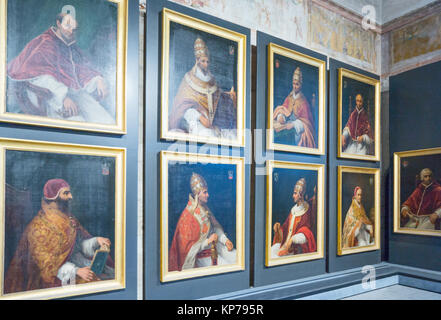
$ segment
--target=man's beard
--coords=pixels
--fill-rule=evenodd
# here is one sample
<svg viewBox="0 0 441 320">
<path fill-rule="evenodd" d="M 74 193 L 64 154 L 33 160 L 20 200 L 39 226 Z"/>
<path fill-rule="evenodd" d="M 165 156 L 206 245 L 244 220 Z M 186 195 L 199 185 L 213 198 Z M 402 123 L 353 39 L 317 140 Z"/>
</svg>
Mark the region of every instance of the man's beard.
<svg viewBox="0 0 441 320">
<path fill-rule="evenodd" d="M 56 202 L 60 211 L 67 213 L 70 213 L 70 200 L 65 200 L 57 199 Z"/>
<path fill-rule="evenodd" d="M 74 33 L 70 35 L 65 35 L 60 29 L 60 33 L 64 41 L 68 43 L 75 41 L 76 35 L 75 37 L 75 33 Z"/>
</svg>

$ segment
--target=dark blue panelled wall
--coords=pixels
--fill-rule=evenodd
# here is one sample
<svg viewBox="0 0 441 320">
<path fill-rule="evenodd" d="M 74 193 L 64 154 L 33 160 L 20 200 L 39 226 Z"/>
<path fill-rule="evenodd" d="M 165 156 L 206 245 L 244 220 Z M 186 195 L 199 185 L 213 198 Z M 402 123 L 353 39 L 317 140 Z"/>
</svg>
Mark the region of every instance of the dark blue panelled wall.
<svg viewBox="0 0 441 320">
<path fill-rule="evenodd" d="M 250 129 L 250 91 L 251 87 L 250 74 L 250 33 L 249 29 L 232 24 L 214 17 L 165 0 L 147 1 L 146 32 L 146 54 L 145 95 L 146 101 L 145 124 L 145 177 L 145 189 L 144 196 L 145 220 L 144 275 L 145 279 L 144 294 L 144 299 L 196 299 L 250 288 L 250 272 L 249 258 L 250 250 L 249 224 L 250 212 L 250 165 L 245 166 L 245 270 L 241 271 L 176 281 L 160 283 L 160 168 L 159 153 L 163 150 L 197 153 L 223 154 L 225 147 L 199 145 L 186 143 L 177 143 L 160 139 L 161 108 L 160 91 L 161 72 L 162 16 L 162 8 L 167 8 L 190 16 L 246 35 L 246 94 L 245 127 Z M 230 154 L 239 154 L 245 156 L 247 148 L 226 148 Z M 247 135 L 245 145 L 250 148 L 251 138 Z M 250 162 L 247 156 L 246 163 Z"/>
<path fill-rule="evenodd" d="M 400 234 L 393 233 L 393 201 L 394 197 L 393 190 L 393 153 L 402 151 L 441 147 L 441 61 L 390 77 L 390 155 L 391 163 L 389 184 L 390 182 L 389 222 L 390 226 L 389 231 L 389 262 L 423 268 L 437 270 L 441 270 L 441 237 Z"/>
<path fill-rule="evenodd" d="M 344 68 L 375 79 L 380 78 L 377 76 L 333 59 L 330 59 L 329 64 L 329 129 L 328 131 L 329 147 L 328 186 L 328 222 L 328 239 L 327 243 L 328 247 L 328 272 L 334 272 L 366 265 L 372 265 L 381 262 L 381 250 L 371 251 L 345 255 L 341 256 L 337 256 L 337 248 L 338 222 L 337 218 L 338 212 L 338 166 L 349 166 L 369 168 L 380 168 L 380 162 L 345 159 L 337 158 L 338 120 L 338 72 L 339 68 Z M 381 234 L 384 235 L 384 210 L 382 205 L 381 214 Z M 386 244 L 382 236 L 381 243 L 381 249 Z"/>
<path fill-rule="evenodd" d="M 260 286 L 283 282 L 326 273 L 326 226 L 324 229 L 325 235 L 324 258 L 315 260 L 269 267 L 265 266 L 266 203 L 266 177 L 260 170 L 264 169 L 265 164 L 258 160 L 271 159 L 271 154 L 266 152 L 265 135 L 261 136 L 260 133 L 266 131 L 259 131 L 259 129 L 265 129 L 267 125 L 267 97 L 268 87 L 267 78 L 268 68 L 267 64 L 268 58 L 268 52 L 267 48 L 268 44 L 272 42 L 289 49 L 294 50 L 299 52 L 321 60 L 326 61 L 326 57 L 313 51 L 309 50 L 260 32 L 257 32 L 257 44 L 256 109 L 254 110 L 256 119 L 256 128 L 258 129 L 255 133 L 256 149 L 255 148 L 256 156 L 255 184 L 254 188 L 255 196 L 254 264 L 254 286 Z M 313 155 L 278 151 L 274 151 L 274 160 L 304 163 L 326 164 L 327 159 L 326 155 Z M 325 227 L 327 218 L 326 207 L 327 198 L 326 191 L 324 196 L 325 206 L 325 217 L 324 221 Z M 325 125 L 328 123 L 327 118 L 328 113 L 326 110 Z M 325 138 L 325 154 L 327 151 Z M 325 175 L 325 185 L 328 183 Z"/>
</svg>

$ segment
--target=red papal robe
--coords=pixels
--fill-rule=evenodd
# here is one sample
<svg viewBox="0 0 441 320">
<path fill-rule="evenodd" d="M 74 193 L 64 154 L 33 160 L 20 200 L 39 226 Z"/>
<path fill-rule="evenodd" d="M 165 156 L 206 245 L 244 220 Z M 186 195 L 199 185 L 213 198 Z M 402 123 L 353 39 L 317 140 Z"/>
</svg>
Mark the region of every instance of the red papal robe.
<svg viewBox="0 0 441 320">
<path fill-rule="evenodd" d="M 200 224 L 193 214 L 200 214 L 200 208 L 194 206 L 194 201 L 190 200 L 180 216 L 176 227 L 175 232 L 169 252 L 169 260 L 168 271 L 181 271 L 192 246 L 196 244 L 201 238 L 201 237 L 206 238 L 211 226 L 211 220 L 215 218 L 212 215 L 209 219 L 204 219 Z M 205 250 L 197 254 L 200 256 L 209 256 L 210 254 L 209 250 Z M 218 221 L 213 220 L 215 224 Z"/>
<path fill-rule="evenodd" d="M 273 116 L 275 120 L 280 113 L 281 113 L 288 117 L 293 113 L 296 119 L 300 120 L 302 122 L 304 129 L 299 141 L 298 146 L 312 148 L 317 148 L 315 130 L 314 122 L 313 117 L 311 111 L 310 105 L 305 97 L 302 92 L 298 93 L 296 98 L 293 97 L 294 92 L 292 91 L 285 100 L 282 106 L 276 108 Z"/>
<path fill-rule="evenodd" d="M 18 246 L 9 266 L 5 277 L 4 292 L 9 293 L 20 292 L 61 286 L 61 282 L 57 275 L 59 269 L 70 257 L 74 249 L 77 236 L 87 239 L 92 237 L 81 225 L 75 217 L 69 216 L 58 210 L 55 202 L 47 204 L 42 201 L 42 208 L 27 226 L 19 242 Z M 77 283 L 83 282 L 78 278 Z"/>
<path fill-rule="evenodd" d="M 405 202 L 403 203 L 402 208 L 405 207 L 409 208 L 410 213 L 418 217 L 428 216 L 435 213 L 441 214 L 441 186 L 438 182 L 434 181 L 427 187 L 421 183 L 418 186 Z M 435 225 L 435 229 L 440 230 L 440 219 L 438 219 Z"/>
<path fill-rule="evenodd" d="M 369 120 L 368 112 L 363 108 L 361 112 L 358 112 L 356 107 L 355 109 L 351 114 L 349 118 L 345 127 L 347 127 L 350 135 L 353 140 L 356 140 L 360 136 L 367 135 L 370 139 L 374 139 L 373 132 Z"/>
<path fill-rule="evenodd" d="M 293 209 L 291 211 L 288 217 L 285 221 L 281 228 L 282 233 L 282 237 L 281 241 L 275 236 L 273 240 L 273 245 L 280 242 L 282 248 L 285 243 L 292 237 L 297 234 L 303 233 L 307 241 L 303 244 L 292 244 L 288 249 L 287 254 L 297 254 L 299 250 L 295 246 L 301 246 L 301 252 L 304 253 L 314 252 L 317 250 L 316 241 L 313 233 L 311 229 L 311 221 L 313 212 L 312 207 L 309 203 L 305 201 L 304 203 L 305 209 L 301 214 L 292 215 Z M 290 231 L 290 226 L 293 218 L 294 220 L 291 232 Z"/>
<path fill-rule="evenodd" d="M 19 55 L 8 63 L 7 72 L 10 78 L 17 81 L 17 89 L 15 90 L 18 98 L 25 113 L 46 116 L 46 111 L 44 105 L 44 100 L 52 98 L 49 90 L 40 88 L 33 85 L 26 81 L 43 75 L 48 75 L 53 77 L 57 81 L 69 88 L 77 90 L 84 88 L 89 81 L 100 74 L 92 68 L 82 52 L 75 42 L 67 43 L 62 39 L 58 37 L 53 29 L 49 28 L 47 31 L 30 41 L 25 47 Z M 25 94 L 27 90 L 32 90 L 38 97 L 40 103 L 38 107 L 31 103 Z"/>
</svg>

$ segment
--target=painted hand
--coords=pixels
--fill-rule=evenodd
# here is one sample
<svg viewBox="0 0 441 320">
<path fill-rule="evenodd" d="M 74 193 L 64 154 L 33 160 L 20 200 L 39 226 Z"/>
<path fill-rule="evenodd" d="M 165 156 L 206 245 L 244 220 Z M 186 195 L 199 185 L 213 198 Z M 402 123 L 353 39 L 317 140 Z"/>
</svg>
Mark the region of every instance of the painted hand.
<svg viewBox="0 0 441 320">
<path fill-rule="evenodd" d="M 76 273 L 79 277 L 88 282 L 94 280 L 95 276 L 95 275 L 93 271 L 91 271 L 90 267 L 82 267 L 84 268 L 79 268 Z"/>
<path fill-rule="evenodd" d="M 226 243 L 225 243 L 228 250 L 229 251 L 231 251 L 233 248 L 233 243 L 229 240 L 227 240 Z"/>
<path fill-rule="evenodd" d="M 97 92 L 100 99 L 102 99 L 106 97 L 108 93 L 108 91 L 107 86 L 105 82 L 102 78 L 98 78 L 97 81 L 96 85 L 97 87 Z"/>
<path fill-rule="evenodd" d="M 435 213 L 434 213 L 430 215 L 429 218 L 431 223 L 434 224 L 435 224 L 437 219 L 438 219 L 438 215 Z"/>
<path fill-rule="evenodd" d="M 68 97 L 66 97 L 63 102 L 63 116 L 67 118 L 68 117 L 77 116 L 79 112 L 78 113 L 78 108 L 74 101 Z"/>
<path fill-rule="evenodd" d="M 408 209 L 406 208 L 404 208 L 401 212 L 401 214 L 402 218 L 406 218 L 409 217 Z"/>
<path fill-rule="evenodd" d="M 102 247 L 102 246 L 106 246 L 110 248 L 111 244 L 111 243 L 110 239 L 101 237 L 97 237 L 98 244 Z"/>
<path fill-rule="evenodd" d="M 209 128 L 211 127 L 210 121 L 204 116 L 202 114 L 199 119 L 199 120 L 204 127 Z"/>
<path fill-rule="evenodd" d="M 218 239 L 218 235 L 215 233 L 214 233 L 209 237 L 208 242 L 209 244 L 213 242 L 216 242 Z"/>
</svg>

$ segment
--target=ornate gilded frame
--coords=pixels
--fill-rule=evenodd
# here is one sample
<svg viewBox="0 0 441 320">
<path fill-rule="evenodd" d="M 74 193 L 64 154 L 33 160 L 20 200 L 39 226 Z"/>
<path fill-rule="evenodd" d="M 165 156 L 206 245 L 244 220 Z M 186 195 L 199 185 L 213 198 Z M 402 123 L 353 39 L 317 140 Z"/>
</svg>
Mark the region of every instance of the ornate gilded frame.
<svg viewBox="0 0 441 320">
<path fill-rule="evenodd" d="M 126 285 L 125 275 L 126 253 L 125 233 L 126 223 L 125 203 L 126 195 L 126 149 L 84 145 L 46 142 L 27 140 L 21 140 L 0 138 L 0 177 L 0 273 L 1 277 L 0 290 L 0 300 L 3 299 L 50 299 L 75 296 L 115 290 L 124 289 Z M 6 172 L 5 155 L 7 150 L 27 151 L 60 154 L 83 155 L 110 157 L 115 157 L 115 212 L 114 221 L 115 243 L 113 244 L 115 248 L 115 279 L 111 280 L 103 280 L 89 283 L 69 285 L 53 288 L 28 291 L 8 294 L 4 294 L 4 279 L 6 268 L 4 264 L 5 240 L 5 180 Z"/>
<path fill-rule="evenodd" d="M 347 166 L 338 166 L 338 197 L 337 226 L 338 230 L 337 235 L 337 254 L 340 256 L 357 253 L 378 250 L 380 249 L 381 235 L 381 221 L 380 184 L 380 169 L 376 168 L 367 168 Z M 374 196 L 375 218 L 374 230 L 375 236 L 375 241 L 373 245 L 363 246 L 346 249 L 342 247 L 342 234 L 344 222 L 342 218 L 342 210 L 347 210 L 347 208 L 342 208 L 342 189 L 344 184 L 343 177 L 343 173 L 355 173 L 373 175 L 374 179 Z"/>
<path fill-rule="evenodd" d="M 394 153 L 394 207 L 394 227 L 393 232 L 396 233 L 417 235 L 424 236 L 434 236 L 441 237 L 441 231 L 421 230 L 406 228 L 400 226 L 400 211 L 401 205 L 405 200 L 400 199 L 401 191 L 401 158 L 416 157 L 423 156 L 440 154 L 441 158 L 441 148 L 432 148 L 428 149 L 414 150 L 409 151 L 397 152 Z"/>
<path fill-rule="evenodd" d="M 270 160 L 266 162 L 267 168 L 266 207 L 266 226 L 265 265 L 269 267 L 319 259 L 324 258 L 324 232 L 325 228 L 324 224 L 325 206 L 324 196 L 325 194 L 325 165 L 321 164 L 312 164 Z M 271 258 L 271 248 L 273 228 L 272 223 L 273 211 L 272 213 L 273 168 L 282 168 L 296 170 L 312 170 L 317 171 L 317 237 L 316 241 L 317 245 L 317 251 L 312 253 L 306 253 L 277 258 Z"/>
<path fill-rule="evenodd" d="M 380 81 L 352 71 L 343 68 L 339 68 L 338 75 L 338 123 L 337 146 L 337 156 L 341 158 L 352 159 L 376 161 L 380 161 L 381 145 L 381 121 L 380 98 Z M 342 148 L 341 139 L 343 130 L 342 115 L 343 87 L 343 76 L 375 87 L 375 113 L 374 117 L 375 121 L 375 129 L 374 133 L 375 137 L 375 148 L 374 155 L 359 155 L 342 152 Z"/>
<path fill-rule="evenodd" d="M 164 8 L 162 14 L 163 14 L 162 27 L 162 39 L 161 98 L 161 139 L 187 141 L 220 145 L 227 145 L 245 147 L 245 125 L 246 95 L 246 58 L 247 54 L 246 49 L 247 40 L 245 35 L 187 15 Z M 213 137 L 208 137 L 181 132 L 171 132 L 168 125 L 169 113 L 169 88 L 170 66 L 170 23 L 173 22 L 223 38 L 236 42 L 238 46 L 237 55 L 237 138 L 233 139 Z"/>
<path fill-rule="evenodd" d="M 57 119 L 43 116 L 22 114 L 7 112 L 6 101 L 7 39 L 8 35 L 7 26 L 7 17 L 8 19 L 7 4 L 8 0 L 4 0 L 0 2 L 0 121 L 12 123 L 48 127 L 79 130 L 108 133 L 121 134 L 127 133 L 126 122 L 126 73 L 127 51 L 128 9 L 128 4 L 129 0 L 104 0 L 118 5 L 117 23 L 116 80 L 115 105 L 116 107 L 115 124 L 102 124 L 96 123 Z"/>
<path fill-rule="evenodd" d="M 268 46 L 268 91 L 267 124 L 267 137 L 266 141 L 267 149 L 272 150 L 323 155 L 325 154 L 325 123 L 326 101 L 326 62 L 299 52 L 283 47 L 274 43 L 270 43 Z M 274 102 L 274 54 L 278 54 L 293 60 L 301 62 L 318 68 L 318 73 L 319 75 L 317 80 L 318 86 L 318 127 L 317 134 L 318 148 L 311 148 L 299 146 L 292 146 L 284 144 L 274 143 L 274 130 L 272 118 L 273 118 Z"/>
<path fill-rule="evenodd" d="M 160 198 L 160 258 L 160 282 L 167 282 L 192 278 L 243 270 L 245 269 L 245 165 L 244 158 L 240 157 L 216 156 L 177 152 L 161 151 L 160 156 L 161 169 L 160 184 L 161 195 Z M 236 186 L 236 239 L 237 261 L 235 264 L 194 268 L 186 270 L 169 272 L 168 267 L 169 247 L 168 234 L 169 222 L 168 201 L 168 182 L 169 178 L 168 171 L 169 163 L 178 161 L 189 163 L 232 164 L 236 166 L 236 173 L 237 177 Z"/>
</svg>

